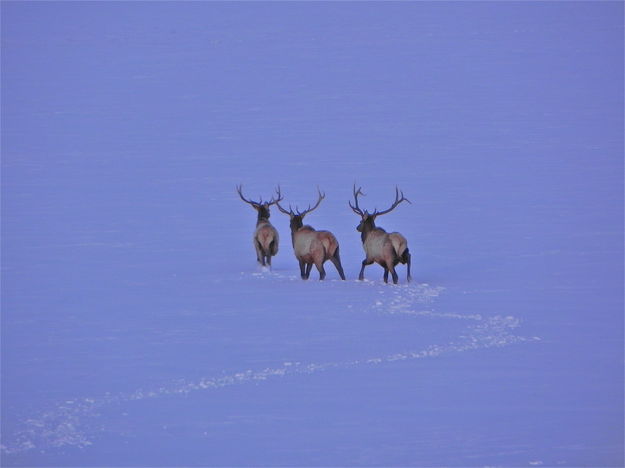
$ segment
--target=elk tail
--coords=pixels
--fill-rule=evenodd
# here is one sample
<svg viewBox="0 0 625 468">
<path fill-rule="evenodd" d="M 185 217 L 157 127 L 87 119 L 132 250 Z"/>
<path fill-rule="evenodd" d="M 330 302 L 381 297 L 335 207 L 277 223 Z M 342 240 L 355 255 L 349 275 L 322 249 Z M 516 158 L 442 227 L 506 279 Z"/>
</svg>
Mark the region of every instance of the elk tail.
<svg viewBox="0 0 625 468">
<path fill-rule="evenodd" d="M 277 243 L 274 241 L 276 240 L 272 233 L 267 230 L 263 230 L 260 234 L 259 242 L 263 252 L 266 256 L 275 255 L 274 250 L 278 251 L 277 250 Z"/>
<path fill-rule="evenodd" d="M 404 264 L 408 263 L 410 260 L 410 253 L 408 248 L 406 247 L 405 249 L 399 257 L 401 263 Z"/>
</svg>

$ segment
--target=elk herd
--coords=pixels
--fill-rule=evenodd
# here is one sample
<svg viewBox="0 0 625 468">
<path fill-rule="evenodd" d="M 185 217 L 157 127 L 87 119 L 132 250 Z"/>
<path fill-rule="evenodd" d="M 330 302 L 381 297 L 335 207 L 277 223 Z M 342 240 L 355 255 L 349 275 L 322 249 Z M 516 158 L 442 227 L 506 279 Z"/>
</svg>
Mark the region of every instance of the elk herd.
<svg viewBox="0 0 625 468">
<path fill-rule="evenodd" d="M 257 211 L 257 222 L 253 237 L 253 243 L 257 256 L 257 261 L 263 266 L 271 267 L 271 258 L 277 254 L 279 245 L 279 235 L 277 229 L 270 223 L 270 207 L 275 204 L 279 211 L 289 216 L 292 243 L 294 254 L 299 264 L 301 279 L 308 279 L 313 265 L 318 269 L 321 281 L 327 276 L 323 264 L 329 260 L 335 267 L 342 280 L 346 280 L 339 253 L 339 244 L 335 236 L 330 231 L 317 229 L 303 223 L 304 217 L 319 207 L 325 196 L 318 188 L 318 198 L 314 205 L 300 211 L 296 206 L 294 210 L 290 204 L 287 209 L 281 204 L 283 197 L 279 186 L 275 191 L 275 195 L 268 201 L 254 201 L 245 197 L 242 192 L 242 185 L 235 188 L 241 199 Z M 354 185 L 353 190 L 354 204 L 348 203 L 353 212 L 361 218 L 356 230 L 361 233 L 361 239 L 365 255 L 359 275 L 359 280 L 363 280 L 365 267 L 374 263 L 379 264 L 384 270 L 383 278 L 386 283 L 390 272 L 394 284 L 398 284 L 398 275 L 395 268 L 399 263 L 407 264 L 407 282 L 411 279 L 410 271 L 411 259 L 405 236 L 397 232 L 387 233 L 383 228 L 376 226 L 375 221 L 378 216 L 391 212 L 402 202 L 410 202 L 397 187 L 395 193 L 395 200 L 388 209 L 381 211 L 375 210 L 370 213 L 359 206 L 359 196 L 364 196 L 362 190 Z"/>
</svg>

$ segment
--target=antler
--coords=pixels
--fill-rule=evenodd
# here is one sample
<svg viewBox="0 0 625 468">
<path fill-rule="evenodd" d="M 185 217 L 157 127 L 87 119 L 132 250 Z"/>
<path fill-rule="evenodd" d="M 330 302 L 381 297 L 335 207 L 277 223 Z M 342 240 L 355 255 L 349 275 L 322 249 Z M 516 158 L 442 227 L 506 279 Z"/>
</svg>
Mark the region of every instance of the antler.
<svg viewBox="0 0 625 468">
<path fill-rule="evenodd" d="M 279 199 L 275 201 L 277 208 L 278 206 L 279 211 L 290 216 L 294 215 L 294 213 L 289 204 L 289 209 L 288 211 L 281 206 L 279 202 L 280 201 L 282 200 L 282 197 L 279 186 L 277 192 L 278 190 Z"/>
<path fill-rule="evenodd" d="M 348 203 L 352 210 L 357 214 L 361 216 L 365 213 L 361 210 L 358 204 L 358 195 L 365 195 L 362 191 L 360 186 L 357 191 L 354 183 L 353 188 L 353 193 L 355 202 L 355 206 L 351 204 L 351 201 L 349 202 Z"/>
<path fill-rule="evenodd" d="M 278 203 L 283 199 L 281 198 L 276 201 L 276 205 L 281 212 L 291 216 L 297 215 L 303 217 L 310 212 L 316 209 L 325 197 L 325 193 L 322 193 L 319 188 L 317 188 L 318 192 L 318 199 L 314 206 L 312 207 L 309 205 L 307 209 L 300 212 L 296 207 L 294 211 L 290 204 L 289 206 L 289 210 L 287 210 Z"/>
<path fill-rule="evenodd" d="M 241 199 L 245 202 L 251 205 L 256 207 L 260 205 L 262 203 L 260 202 L 255 202 L 251 200 L 245 198 L 242 193 L 242 185 L 238 185 L 236 188 L 237 191 Z"/>
<path fill-rule="evenodd" d="M 311 209 L 310 204 L 307 209 L 301 212 L 300 213 L 299 209 L 297 214 L 303 217 L 310 212 L 316 209 L 324 198 L 325 198 L 325 194 L 320 191 L 319 187 L 317 187 L 318 193 L 318 199 L 314 206 Z"/>
<path fill-rule="evenodd" d="M 390 212 L 396 208 L 401 202 L 406 201 L 409 203 L 411 203 L 408 199 L 404 197 L 403 193 L 404 192 L 399 190 L 397 186 L 396 187 L 396 195 L 395 200 L 389 209 L 383 211 L 379 211 L 375 210 L 373 214 L 375 216 L 386 214 Z"/>
<path fill-rule="evenodd" d="M 276 204 L 283 199 L 283 195 L 282 197 L 280 186 L 278 185 L 276 189 L 277 198 L 272 197 L 270 201 L 266 203 L 269 205 L 267 206 L 270 206 Z"/>
<path fill-rule="evenodd" d="M 236 189 L 241 199 L 245 202 L 255 207 L 259 206 L 264 205 L 270 206 L 276 204 L 283 199 L 282 198 L 279 185 L 276 191 L 278 198 L 272 197 L 270 201 L 266 202 L 262 202 L 262 198 L 257 202 L 252 200 L 246 199 L 242 193 L 242 185 L 237 185 Z"/>
</svg>

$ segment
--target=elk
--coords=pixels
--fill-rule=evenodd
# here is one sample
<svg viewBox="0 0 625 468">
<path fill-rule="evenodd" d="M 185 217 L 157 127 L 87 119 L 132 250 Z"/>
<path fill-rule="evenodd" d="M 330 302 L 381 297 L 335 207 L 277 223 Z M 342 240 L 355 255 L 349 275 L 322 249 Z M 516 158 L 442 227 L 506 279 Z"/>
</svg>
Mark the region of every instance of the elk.
<svg viewBox="0 0 625 468">
<path fill-rule="evenodd" d="M 361 238 L 366 255 L 363 261 L 358 280 L 364 280 L 364 267 L 375 262 L 384 268 L 384 281 L 388 284 L 388 275 L 390 270 L 394 284 L 398 284 L 398 276 L 394 268 L 398 263 L 407 264 L 407 281 L 411 280 L 410 270 L 411 258 L 405 237 L 397 232 L 388 233 L 383 229 L 375 225 L 376 217 L 391 212 L 403 201 L 410 202 L 396 186 L 396 199 L 387 210 L 380 211 L 376 209 L 372 214 L 360 208 L 358 202 L 358 195 L 365 195 L 360 188 L 356 189 L 355 184 L 353 188 L 354 204 L 348 202 L 352 210 L 362 218 L 356 229 L 361 233 Z"/>
<path fill-rule="evenodd" d="M 277 198 L 272 197 L 269 202 L 263 202 L 261 198 L 256 202 L 245 198 L 242 192 L 242 187 L 240 184 L 236 189 L 241 199 L 246 203 L 252 206 L 257 212 L 257 219 L 256 228 L 253 235 L 253 242 L 257 256 L 257 261 L 263 266 L 268 265 L 271 270 L 271 257 L 277 254 L 279 246 L 279 233 L 269 221 L 270 213 L 269 207 L 277 203 L 282 199 L 278 191 Z"/>
<path fill-rule="evenodd" d="M 290 217 L 290 225 L 292 241 L 295 256 L 298 260 L 302 279 L 308 279 L 313 265 L 314 264 L 319 272 L 321 281 L 325 278 L 326 274 L 323 264 L 328 260 L 332 262 L 336 268 L 342 280 L 346 280 L 341 263 L 339 253 L 339 243 L 333 234 L 328 231 L 318 231 L 309 225 L 303 225 L 303 220 L 306 215 L 317 208 L 321 202 L 325 197 L 318 188 L 318 199 L 314 206 L 309 205 L 307 209 L 300 211 L 296 207 L 294 211 L 289 205 L 289 210 L 284 209 L 278 202 L 276 203 L 279 210 Z M 278 196 L 280 192 L 278 188 Z"/>
</svg>

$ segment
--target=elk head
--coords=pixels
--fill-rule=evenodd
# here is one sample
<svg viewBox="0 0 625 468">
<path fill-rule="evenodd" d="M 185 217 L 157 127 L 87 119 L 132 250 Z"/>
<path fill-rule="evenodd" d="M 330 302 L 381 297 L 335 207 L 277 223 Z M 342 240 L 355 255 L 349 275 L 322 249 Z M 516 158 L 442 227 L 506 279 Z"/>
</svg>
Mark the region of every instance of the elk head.
<svg viewBox="0 0 625 468">
<path fill-rule="evenodd" d="M 277 203 L 282 200 L 282 196 L 280 192 L 279 187 L 276 191 L 277 198 L 273 197 L 268 201 L 263 202 L 261 198 L 257 201 L 246 199 L 242 193 L 242 185 L 238 185 L 236 189 L 241 199 L 246 203 L 250 205 L 257 211 L 258 215 L 258 221 L 264 220 L 268 220 L 270 216 L 270 212 L 269 207 Z"/>
<path fill-rule="evenodd" d="M 281 199 L 276 202 L 277 207 L 282 213 L 287 214 L 290 218 L 290 225 L 292 233 L 303 227 L 303 218 L 310 212 L 314 210 L 319 206 L 321 202 L 325 197 L 325 193 L 322 193 L 318 187 L 318 199 L 312 208 L 310 204 L 306 210 L 300 211 L 298 210 L 297 205 L 294 210 L 290 204 L 288 210 L 282 207 L 279 202 Z M 278 187 L 278 193 L 280 193 L 280 189 Z"/>
</svg>

